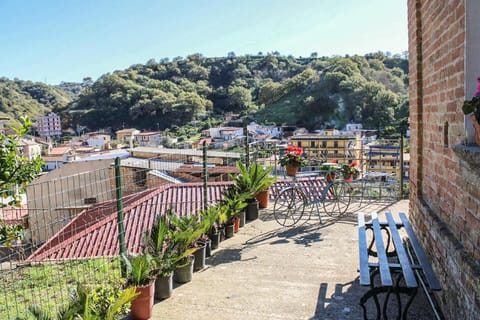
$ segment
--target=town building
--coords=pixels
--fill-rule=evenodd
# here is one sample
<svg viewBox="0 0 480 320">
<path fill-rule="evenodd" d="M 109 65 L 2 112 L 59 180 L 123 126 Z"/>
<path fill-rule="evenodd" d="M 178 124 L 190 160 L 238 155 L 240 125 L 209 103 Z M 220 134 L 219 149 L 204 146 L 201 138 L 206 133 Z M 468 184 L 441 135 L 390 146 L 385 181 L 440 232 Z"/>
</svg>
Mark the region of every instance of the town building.
<svg viewBox="0 0 480 320">
<path fill-rule="evenodd" d="M 30 138 L 26 137 L 21 139 L 19 143 L 19 147 L 21 148 L 21 152 L 23 155 L 25 157 L 30 161 L 42 155 L 42 147 L 32 138 Z"/>
<path fill-rule="evenodd" d="M 40 137 L 59 137 L 61 134 L 61 121 L 60 116 L 52 112 L 45 116 L 41 116 L 37 118 L 37 131 Z"/>
<path fill-rule="evenodd" d="M 399 178 L 400 172 L 400 147 L 393 145 L 375 145 L 371 144 L 364 147 L 365 153 L 365 168 L 363 168 L 364 171 L 375 172 L 389 173 L 393 174 Z"/>
<path fill-rule="evenodd" d="M 341 162 L 348 160 L 358 159 L 360 155 L 357 152 L 356 144 L 360 141 L 354 135 L 325 134 L 302 134 L 289 137 L 289 144 L 293 146 L 302 148 L 307 158 L 318 159 L 323 162 L 330 162 L 335 159 Z"/>
<path fill-rule="evenodd" d="M 140 146 L 151 147 L 155 147 L 161 145 L 162 139 L 162 137 L 161 132 L 155 131 L 148 131 L 144 132 L 136 133 L 134 137 L 134 142 Z"/>
<path fill-rule="evenodd" d="M 89 146 L 97 148 L 101 150 L 108 149 L 109 144 L 111 140 L 111 139 L 110 135 L 105 133 L 99 132 L 94 132 L 86 134 L 88 135 L 88 136 L 87 140 L 86 140 Z"/>
<path fill-rule="evenodd" d="M 140 132 L 141 131 L 133 128 L 128 128 L 130 129 L 123 129 L 116 132 L 117 139 L 120 143 L 124 143 L 131 146 L 132 148 L 135 135 L 139 134 Z"/>
</svg>

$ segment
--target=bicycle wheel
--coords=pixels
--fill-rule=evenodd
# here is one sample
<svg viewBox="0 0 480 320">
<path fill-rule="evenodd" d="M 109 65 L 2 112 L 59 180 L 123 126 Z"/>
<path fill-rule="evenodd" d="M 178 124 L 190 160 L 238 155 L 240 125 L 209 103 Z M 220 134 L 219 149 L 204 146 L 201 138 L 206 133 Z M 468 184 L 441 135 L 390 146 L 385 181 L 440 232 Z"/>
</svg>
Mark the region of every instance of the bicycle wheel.
<svg viewBox="0 0 480 320">
<path fill-rule="evenodd" d="M 326 214 L 332 217 L 339 217 L 344 214 L 347 210 L 350 204 L 351 200 L 351 187 L 343 181 L 335 181 L 328 184 L 324 192 L 322 197 L 323 205 Z"/>
<path fill-rule="evenodd" d="M 302 191 L 297 188 L 293 187 L 289 187 L 281 191 L 276 198 L 274 205 L 273 212 L 275 219 L 280 225 L 285 226 L 292 226 L 298 222 L 303 215 L 305 208 L 305 196 Z"/>
</svg>

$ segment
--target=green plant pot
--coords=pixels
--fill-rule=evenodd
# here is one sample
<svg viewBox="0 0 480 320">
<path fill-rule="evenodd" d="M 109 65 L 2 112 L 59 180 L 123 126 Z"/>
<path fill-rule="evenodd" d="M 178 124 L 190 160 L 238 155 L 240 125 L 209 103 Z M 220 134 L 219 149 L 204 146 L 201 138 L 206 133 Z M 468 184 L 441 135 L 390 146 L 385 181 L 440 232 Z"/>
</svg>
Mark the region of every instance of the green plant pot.
<svg viewBox="0 0 480 320">
<path fill-rule="evenodd" d="M 207 239 L 205 242 L 206 246 L 205 247 L 205 255 L 206 257 L 210 257 L 211 255 L 212 246 L 212 242 L 211 239 Z"/>
<path fill-rule="evenodd" d="M 193 277 L 194 256 L 192 255 L 186 258 L 188 260 L 187 264 L 180 267 L 175 270 L 173 278 L 175 282 L 180 283 L 186 283 L 191 281 Z"/>
<path fill-rule="evenodd" d="M 249 201 L 248 199 L 247 205 L 245 210 L 246 214 L 246 220 L 251 221 L 256 220 L 258 217 L 259 212 L 258 201 L 255 199 L 250 199 Z"/>
<path fill-rule="evenodd" d="M 246 222 L 246 214 L 245 210 L 241 210 L 243 211 L 240 211 L 237 215 L 240 221 L 240 225 L 238 226 L 243 227 L 244 227 L 244 226 Z"/>
<path fill-rule="evenodd" d="M 211 241 L 211 250 L 214 250 L 218 248 L 220 240 L 220 232 L 215 232 L 217 233 L 211 233 L 210 232 L 209 237 Z"/>
<path fill-rule="evenodd" d="M 173 290 L 173 272 L 166 276 L 159 276 L 156 278 L 155 285 L 155 298 L 159 300 L 167 299 L 167 298 L 171 297 Z"/>
<path fill-rule="evenodd" d="M 205 268 L 206 250 L 206 244 L 207 243 L 198 241 L 197 244 L 198 248 L 197 249 L 194 253 L 194 259 L 193 270 L 196 271 L 200 270 L 204 268 Z"/>
<path fill-rule="evenodd" d="M 227 224 L 225 227 L 225 236 L 226 238 L 230 238 L 234 236 L 234 225 L 233 223 L 231 224 Z"/>
<path fill-rule="evenodd" d="M 223 226 L 219 228 L 218 227 L 218 231 L 220 235 L 220 242 L 224 241 L 225 239 L 225 227 Z"/>
</svg>

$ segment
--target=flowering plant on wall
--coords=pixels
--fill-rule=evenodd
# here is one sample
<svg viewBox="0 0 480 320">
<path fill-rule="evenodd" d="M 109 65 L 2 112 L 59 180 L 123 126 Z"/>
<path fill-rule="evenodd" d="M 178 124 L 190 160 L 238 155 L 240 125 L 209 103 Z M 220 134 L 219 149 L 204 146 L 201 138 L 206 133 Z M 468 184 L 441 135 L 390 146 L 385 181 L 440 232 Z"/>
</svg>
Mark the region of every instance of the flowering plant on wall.
<svg viewBox="0 0 480 320">
<path fill-rule="evenodd" d="M 468 100 L 464 101 L 464 103 L 462 107 L 464 114 L 469 114 L 473 113 L 475 116 L 476 120 L 480 123 L 480 77 L 478 78 L 477 79 L 477 90 L 474 97 L 470 100 Z"/>
<path fill-rule="evenodd" d="M 476 143 L 480 146 L 480 78 L 477 78 L 477 90 L 474 97 L 470 100 L 465 100 L 462 107 L 463 112 L 467 115 L 470 114 L 475 131 L 475 135 Z"/>
<path fill-rule="evenodd" d="M 303 148 L 300 147 L 288 146 L 285 152 L 285 153 L 278 161 L 281 166 L 286 166 L 286 165 L 302 167 L 306 165 L 306 160 L 303 156 Z"/>
</svg>

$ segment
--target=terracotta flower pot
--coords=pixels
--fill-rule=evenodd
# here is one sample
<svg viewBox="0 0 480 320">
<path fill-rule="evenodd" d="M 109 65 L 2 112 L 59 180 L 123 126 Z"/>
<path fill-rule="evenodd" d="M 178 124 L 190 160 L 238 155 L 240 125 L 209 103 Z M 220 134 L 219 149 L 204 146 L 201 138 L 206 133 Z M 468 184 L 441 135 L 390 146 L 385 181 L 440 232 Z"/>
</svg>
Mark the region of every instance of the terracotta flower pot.
<svg viewBox="0 0 480 320">
<path fill-rule="evenodd" d="M 236 216 L 233 220 L 234 229 L 234 233 L 237 233 L 239 231 L 240 225 L 240 219 L 237 217 Z"/>
<path fill-rule="evenodd" d="M 267 190 L 261 191 L 261 192 L 257 194 L 256 199 L 257 199 L 259 208 L 263 209 L 268 207 L 269 199 L 269 195 L 268 188 Z"/>
<path fill-rule="evenodd" d="M 299 166 L 287 165 L 285 167 L 286 170 L 286 174 L 289 176 L 295 176 L 297 173 L 299 169 Z"/>
<path fill-rule="evenodd" d="M 140 320 L 146 320 L 151 318 L 153 313 L 154 296 L 154 292 L 155 282 L 153 282 L 149 285 L 135 288 L 137 292 L 141 294 L 134 299 L 131 304 L 131 314 L 133 319 Z"/>
</svg>

